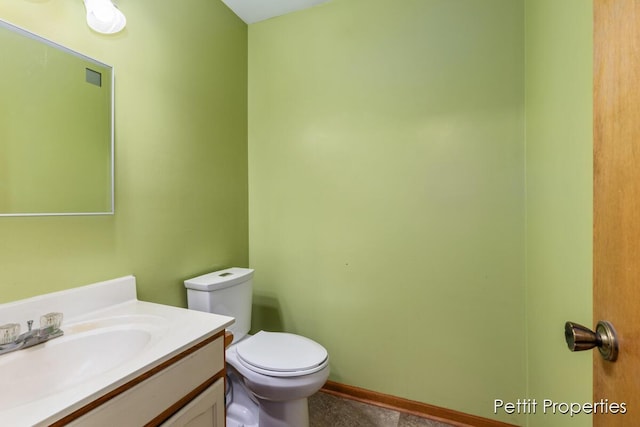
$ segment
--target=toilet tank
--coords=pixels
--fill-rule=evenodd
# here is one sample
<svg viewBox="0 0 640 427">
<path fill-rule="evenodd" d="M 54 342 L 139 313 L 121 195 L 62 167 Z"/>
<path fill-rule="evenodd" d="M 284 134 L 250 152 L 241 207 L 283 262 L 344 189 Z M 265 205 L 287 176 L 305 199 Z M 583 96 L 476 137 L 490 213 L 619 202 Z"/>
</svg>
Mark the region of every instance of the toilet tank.
<svg viewBox="0 0 640 427">
<path fill-rule="evenodd" d="M 241 339 L 250 331 L 251 323 L 252 279 L 254 270 L 235 267 L 206 274 L 183 281 L 187 290 L 188 308 L 196 310 L 234 317 L 236 322 L 227 329 L 233 333 L 235 342 Z"/>
</svg>

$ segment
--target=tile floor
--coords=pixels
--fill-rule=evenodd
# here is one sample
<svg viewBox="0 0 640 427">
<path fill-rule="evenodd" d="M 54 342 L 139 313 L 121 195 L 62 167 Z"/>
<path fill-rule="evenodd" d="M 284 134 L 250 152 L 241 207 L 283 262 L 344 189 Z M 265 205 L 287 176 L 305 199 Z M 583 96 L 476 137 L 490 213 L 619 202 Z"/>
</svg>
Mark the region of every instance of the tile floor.
<svg viewBox="0 0 640 427">
<path fill-rule="evenodd" d="M 323 392 L 318 392 L 309 398 L 310 427 L 451 427 L 447 424 L 411 415 L 347 399 L 340 398 Z"/>
</svg>

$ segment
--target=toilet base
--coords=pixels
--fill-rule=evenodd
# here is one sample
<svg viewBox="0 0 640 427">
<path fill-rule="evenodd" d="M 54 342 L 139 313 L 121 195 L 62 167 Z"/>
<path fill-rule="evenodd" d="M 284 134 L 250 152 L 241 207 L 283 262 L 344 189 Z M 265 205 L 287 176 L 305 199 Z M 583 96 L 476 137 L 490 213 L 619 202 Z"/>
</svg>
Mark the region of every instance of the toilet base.
<svg viewBox="0 0 640 427">
<path fill-rule="evenodd" d="M 227 403 L 226 407 L 227 413 L 226 419 L 227 427 L 309 427 L 308 408 L 308 398 L 303 398 L 286 401 L 272 401 L 259 398 L 253 395 L 246 387 L 243 380 L 233 367 L 228 366 L 228 379 L 230 388 L 226 395 Z"/>
<path fill-rule="evenodd" d="M 229 369 L 227 377 L 229 385 L 229 390 L 226 394 L 226 427 L 258 427 L 258 406 L 242 382 L 242 380 L 233 369 Z"/>
<path fill-rule="evenodd" d="M 260 400 L 259 421 L 259 427 L 308 427 L 309 423 L 307 398 L 284 402 L 279 402 Z"/>
<path fill-rule="evenodd" d="M 309 427 L 308 414 L 308 404 L 307 399 L 300 399 L 297 401 L 288 403 L 283 405 L 282 402 L 271 402 L 275 405 L 269 405 L 270 401 L 262 405 L 259 413 L 259 422 L 256 422 L 256 417 L 249 408 L 237 403 L 231 403 L 227 408 L 226 427 L 233 427 Z"/>
<path fill-rule="evenodd" d="M 249 409 L 237 403 L 233 403 L 227 407 L 226 427 L 259 427 L 257 420 L 256 414 L 252 414 Z"/>
</svg>

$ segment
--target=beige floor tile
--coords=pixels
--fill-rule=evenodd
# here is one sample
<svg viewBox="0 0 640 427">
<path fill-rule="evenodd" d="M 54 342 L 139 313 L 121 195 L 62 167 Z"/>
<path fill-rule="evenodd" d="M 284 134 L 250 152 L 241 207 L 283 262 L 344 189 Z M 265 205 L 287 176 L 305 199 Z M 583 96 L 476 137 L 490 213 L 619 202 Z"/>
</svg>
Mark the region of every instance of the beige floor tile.
<svg viewBox="0 0 640 427">
<path fill-rule="evenodd" d="M 397 427 L 399 418 L 399 413 L 397 412 L 347 399 L 341 399 L 331 395 L 323 393 L 317 393 L 309 399 L 310 427 Z"/>
<path fill-rule="evenodd" d="M 326 393 L 319 392 L 309 398 L 309 405 L 310 427 L 451 427 L 447 424 L 375 406 L 337 397 Z"/>
</svg>

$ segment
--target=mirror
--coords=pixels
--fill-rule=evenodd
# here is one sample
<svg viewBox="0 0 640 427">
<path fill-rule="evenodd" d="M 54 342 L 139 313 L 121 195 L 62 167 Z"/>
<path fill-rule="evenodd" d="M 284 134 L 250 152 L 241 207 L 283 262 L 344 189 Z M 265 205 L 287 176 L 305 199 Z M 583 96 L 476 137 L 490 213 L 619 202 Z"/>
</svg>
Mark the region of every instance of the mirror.
<svg viewBox="0 0 640 427">
<path fill-rule="evenodd" d="M 0 20 L 0 132 L 0 216 L 47 215 L 89 215 L 114 214 L 113 171 L 113 91 L 114 85 L 112 67 L 92 59 Z"/>
</svg>

